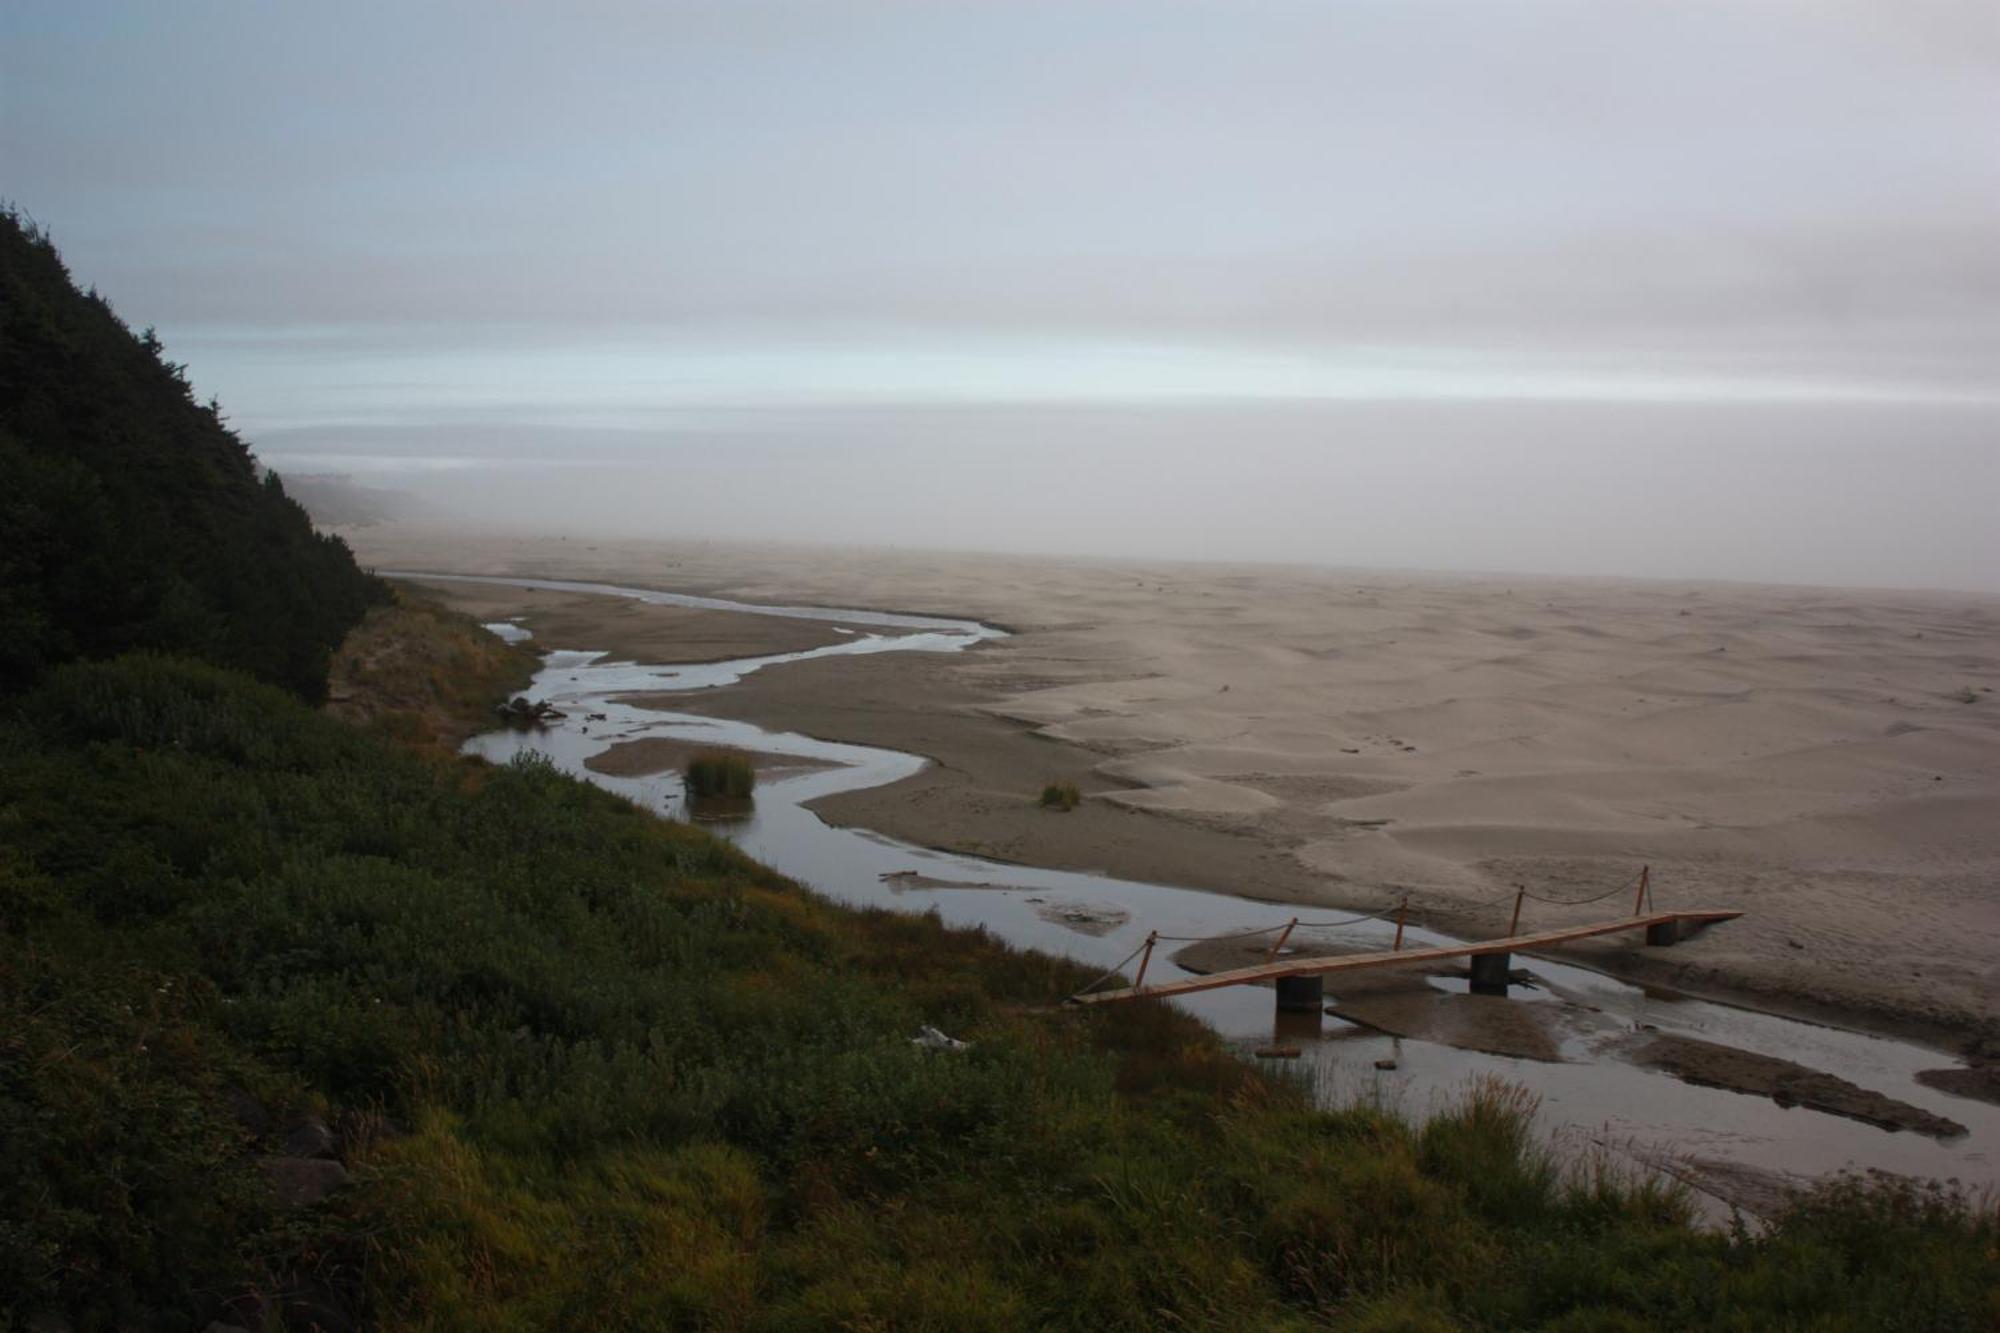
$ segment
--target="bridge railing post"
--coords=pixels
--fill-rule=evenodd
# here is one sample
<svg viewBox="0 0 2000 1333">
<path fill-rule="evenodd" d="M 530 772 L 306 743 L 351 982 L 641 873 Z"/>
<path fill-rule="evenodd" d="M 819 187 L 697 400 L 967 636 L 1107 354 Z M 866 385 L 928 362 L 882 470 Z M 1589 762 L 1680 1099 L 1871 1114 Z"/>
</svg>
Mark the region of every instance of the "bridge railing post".
<svg viewBox="0 0 2000 1333">
<path fill-rule="evenodd" d="M 1510 922 L 1508 933 L 1510 938 L 1518 934 L 1518 928 L 1525 896 L 1525 886 L 1517 885 L 1517 894 Z"/>
<path fill-rule="evenodd" d="M 1264 962 L 1268 964 L 1274 961 L 1284 946 L 1293 930 L 1298 924 L 1298 918 L 1294 917 L 1287 924 L 1265 955 Z"/>
<path fill-rule="evenodd" d="M 1395 937 L 1392 950 L 1400 952 L 1402 946 L 1407 908 L 1407 897 L 1399 905 L 1397 917 Z"/>
<path fill-rule="evenodd" d="M 1634 915 L 1642 914 L 1649 887 L 1650 866 L 1642 866 L 1635 898 Z"/>
<path fill-rule="evenodd" d="M 1145 942 L 1143 955 L 1133 985 L 1135 990 L 1143 986 L 1144 979 L 1157 939 L 1157 930 L 1150 932 Z"/>
</svg>

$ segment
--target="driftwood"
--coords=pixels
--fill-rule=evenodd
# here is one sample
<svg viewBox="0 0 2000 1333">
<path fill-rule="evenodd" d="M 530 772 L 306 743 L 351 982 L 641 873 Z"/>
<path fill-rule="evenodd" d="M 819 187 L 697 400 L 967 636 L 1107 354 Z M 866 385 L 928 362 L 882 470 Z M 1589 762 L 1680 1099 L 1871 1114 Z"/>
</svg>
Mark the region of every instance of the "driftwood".
<svg viewBox="0 0 2000 1333">
<path fill-rule="evenodd" d="M 544 726 L 551 722 L 564 719 L 567 715 L 545 701 L 532 701 L 522 694 L 498 706 L 496 711 L 510 724 L 519 728 Z"/>
</svg>

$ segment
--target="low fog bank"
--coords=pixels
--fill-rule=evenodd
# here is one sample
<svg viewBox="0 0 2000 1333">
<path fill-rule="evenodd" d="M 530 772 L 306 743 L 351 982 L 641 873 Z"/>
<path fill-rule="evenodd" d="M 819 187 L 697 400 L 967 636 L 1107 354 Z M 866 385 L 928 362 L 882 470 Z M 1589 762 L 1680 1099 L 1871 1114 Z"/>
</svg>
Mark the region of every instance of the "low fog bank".
<svg viewBox="0 0 2000 1333">
<path fill-rule="evenodd" d="M 2000 407 L 1463 404 L 1145 410 L 1086 408 L 707 412 L 648 429 L 448 425 L 264 432 L 258 451 L 284 475 L 340 469 L 362 485 L 407 492 L 427 519 L 532 533 L 743 540 L 1495 572 L 1574 574 L 2000 591 Z"/>
</svg>

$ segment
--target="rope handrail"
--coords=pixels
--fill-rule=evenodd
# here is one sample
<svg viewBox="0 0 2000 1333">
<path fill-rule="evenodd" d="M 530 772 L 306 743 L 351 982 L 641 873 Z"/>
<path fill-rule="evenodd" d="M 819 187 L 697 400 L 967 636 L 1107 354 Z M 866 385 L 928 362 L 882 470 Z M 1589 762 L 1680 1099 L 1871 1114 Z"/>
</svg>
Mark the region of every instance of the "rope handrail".
<svg viewBox="0 0 2000 1333">
<path fill-rule="evenodd" d="M 1249 938 L 1276 933 L 1290 927 L 1298 929 L 1320 929 L 1335 928 L 1373 920 L 1388 922 L 1391 918 L 1384 912 L 1372 912 L 1344 918 L 1322 921 L 1295 920 L 1257 929 L 1203 936 L 1183 936 L 1160 934 L 1157 938 L 1164 942 L 1206 943 Z"/>
<path fill-rule="evenodd" d="M 1300 928 L 1327 929 L 1373 920 L 1387 922 L 1391 919 L 1385 911 L 1361 914 L 1356 916 L 1326 921 L 1306 921 L 1302 920 L 1297 923 Z"/>
<path fill-rule="evenodd" d="M 1274 933 L 1283 929 L 1286 923 L 1280 923 L 1269 927 L 1222 934 L 1201 936 L 1184 936 L 1160 934 L 1156 937 L 1162 942 L 1211 942 L 1254 937 Z"/>
<path fill-rule="evenodd" d="M 1567 906 L 1588 905 L 1628 891 L 1645 874 L 1643 869 L 1630 876 L 1620 884 L 1602 893 L 1590 897 L 1575 899 L 1554 898 L 1528 891 L 1524 888 L 1517 888 L 1518 892 L 1530 900 L 1550 905 Z"/>
<path fill-rule="evenodd" d="M 1074 995 L 1086 994 L 1112 977 L 1120 974 L 1123 968 L 1144 951 L 1150 941 L 1142 941 L 1131 953 L 1086 985 L 1077 990 Z"/>
</svg>

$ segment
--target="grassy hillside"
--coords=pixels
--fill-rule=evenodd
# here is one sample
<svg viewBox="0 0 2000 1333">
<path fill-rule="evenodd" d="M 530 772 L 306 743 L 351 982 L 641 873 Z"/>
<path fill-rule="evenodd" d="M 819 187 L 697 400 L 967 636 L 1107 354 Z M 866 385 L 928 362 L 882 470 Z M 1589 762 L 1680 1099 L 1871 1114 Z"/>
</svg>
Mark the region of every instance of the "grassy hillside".
<svg viewBox="0 0 2000 1333">
<path fill-rule="evenodd" d="M 0 477 L 0 675 L 0 693 L 23 687 L 54 663 L 145 648 L 184 653 L 252 673 L 312 700 L 324 694 L 328 656 L 369 604 L 385 595 L 337 538 L 319 535 L 273 474 L 261 476 L 248 449 L 225 425 L 215 406 L 195 403 L 181 367 L 166 361 L 150 331 L 135 337 L 99 295 L 77 291 L 50 241 L 10 211 L 0 211 Z"/>
<path fill-rule="evenodd" d="M 1081 980 L 1069 966 L 919 917 L 845 911 L 814 898 L 694 828 L 666 823 L 545 768 L 423 759 L 230 672 L 146 656 L 59 670 L 0 726 L 0 1283 L 15 1316 L 61 1309 L 82 1328 L 147 1313 L 160 1328 L 202 1328 L 209 1318 L 421 1328 L 1286 1328 L 1337 1317 L 1373 1328 L 1985 1328 L 2000 1311 L 1994 1214 L 1924 1191 L 1852 1187 L 1810 1201 L 1765 1238 L 1696 1234 L 1671 1193 L 1587 1176 L 1566 1181 L 1530 1145 L 1516 1097 L 1491 1088 L 1424 1126 L 1364 1110 L 1324 1112 L 1237 1061 L 1195 1024 L 1153 1006 L 1069 1014 L 1044 1007 Z M 272 1193 L 302 1170 L 340 1179 L 320 1202 L 289 1209 Z M 926 1022 L 971 1041 L 970 1051 L 934 1054 L 908 1040 Z"/>
<path fill-rule="evenodd" d="M 469 736 L 493 726 L 495 704 L 529 685 L 539 658 L 525 645 L 509 645 L 474 622 L 403 586 L 392 585 L 390 600 L 372 608 L 333 656 L 329 677 L 327 711 L 338 718 L 375 727 L 409 745 L 450 754 Z"/>
</svg>

